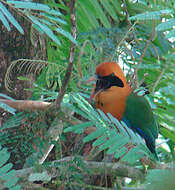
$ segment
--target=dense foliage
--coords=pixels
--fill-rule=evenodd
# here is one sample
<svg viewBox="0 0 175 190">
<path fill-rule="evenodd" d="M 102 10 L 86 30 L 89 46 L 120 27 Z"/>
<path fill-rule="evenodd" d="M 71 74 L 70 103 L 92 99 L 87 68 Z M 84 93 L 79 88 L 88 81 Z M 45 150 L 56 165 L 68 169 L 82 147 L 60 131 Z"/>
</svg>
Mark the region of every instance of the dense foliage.
<svg viewBox="0 0 175 190">
<path fill-rule="evenodd" d="M 61 111 L 57 113 L 44 111 L 38 112 L 17 112 L 12 108 L 0 101 L 0 107 L 13 114 L 1 127 L 0 145 L 6 148 L 0 150 L 0 172 L 4 172 L 0 180 L 4 181 L 4 186 L 13 189 L 20 189 L 19 185 L 15 185 L 18 179 L 14 178 L 14 183 L 10 186 L 5 176 L 12 167 L 11 163 L 6 164 L 9 157 L 7 150 L 11 153 L 11 161 L 15 168 L 31 167 L 35 166 L 39 168 L 28 177 L 29 182 L 38 181 L 43 181 L 45 187 L 54 188 L 62 187 L 66 189 L 93 189 L 111 184 L 112 188 L 122 186 L 158 189 L 165 187 L 160 185 L 168 175 L 170 190 L 173 186 L 174 171 L 154 169 L 148 168 L 148 174 L 145 180 L 135 179 L 127 180 L 123 178 L 117 179 L 113 176 L 109 179 L 105 176 L 99 180 L 99 175 L 95 175 L 94 170 L 82 161 L 85 160 L 102 161 L 121 158 L 120 161 L 133 166 L 141 167 L 139 159 L 145 156 L 156 162 L 154 157 L 149 151 L 140 137 L 127 128 L 124 122 L 120 123 L 109 114 L 107 118 L 103 112 L 95 110 L 88 102 L 91 91 L 92 84 L 86 85 L 87 79 L 94 74 L 96 65 L 103 61 L 115 61 L 120 64 L 133 88 L 140 92 L 146 89 L 149 93 L 146 97 L 150 103 L 159 123 L 160 134 L 157 143 L 157 150 L 159 158 L 163 165 L 173 162 L 175 158 L 175 90 L 174 65 L 175 61 L 174 48 L 175 21 L 174 17 L 175 11 L 173 1 L 135 0 L 85 0 L 87 1 L 77 0 L 76 4 L 77 40 L 71 36 L 70 5 L 69 0 L 45 0 L 41 3 L 35 3 L 31 1 L 8 1 L 0 0 L 0 19 L 9 33 L 14 26 L 20 33 L 25 35 L 23 28 L 14 16 L 15 12 L 31 23 L 31 41 L 34 41 L 34 33 L 38 33 L 46 39 L 47 60 L 25 60 L 25 58 L 12 62 L 5 77 L 5 87 L 13 93 L 13 81 L 11 73 L 15 70 L 19 80 L 31 80 L 21 75 L 22 71 L 34 73 L 36 80 L 32 81 L 33 88 L 27 89 L 32 92 L 31 100 L 49 101 L 54 103 L 59 93 L 68 63 L 71 43 L 76 44 L 74 66 L 68 88 L 61 105 Z M 51 185 L 51 175 L 48 175 L 50 167 L 59 168 L 59 172 Z M 72 163 L 61 162 L 51 165 L 53 160 L 64 160 L 67 156 L 72 157 Z M 98 129 L 85 137 L 86 130 L 93 125 Z M 41 172 L 40 163 L 47 171 Z M 127 149 L 126 144 L 133 145 L 131 149 Z M 97 181 L 91 180 L 91 172 Z M 13 178 L 14 170 L 8 174 Z M 5 98 L 12 99 L 6 95 L 1 94 Z M 174 168 L 173 164 L 169 169 Z M 88 176 L 86 180 L 83 176 Z"/>
</svg>

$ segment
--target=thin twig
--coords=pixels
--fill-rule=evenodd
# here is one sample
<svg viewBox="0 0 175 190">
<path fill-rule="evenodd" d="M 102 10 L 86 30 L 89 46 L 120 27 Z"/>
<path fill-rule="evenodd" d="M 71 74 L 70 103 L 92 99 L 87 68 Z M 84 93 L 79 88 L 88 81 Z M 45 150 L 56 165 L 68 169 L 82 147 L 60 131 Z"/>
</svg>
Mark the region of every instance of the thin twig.
<svg viewBox="0 0 175 190">
<path fill-rule="evenodd" d="M 167 65 L 166 63 L 165 63 L 156 81 L 154 84 L 154 86 L 152 88 L 152 94 L 154 94 L 155 90 L 161 79 L 166 69 Z"/>
<path fill-rule="evenodd" d="M 131 29 L 132 27 L 133 34 L 134 39 L 137 44 L 138 42 L 137 38 L 135 34 L 135 28 L 131 26 L 133 25 L 132 24 L 130 20 L 129 19 L 130 16 L 128 10 L 127 5 L 125 0 L 122 0 L 124 7 L 123 5 L 124 10 L 126 13 L 126 21 L 128 24 Z"/>
<path fill-rule="evenodd" d="M 122 2 L 124 6 L 123 7 L 126 14 L 126 20 L 130 27 L 132 26 L 132 24 L 129 20 L 129 13 L 127 8 L 126 1 L 124 0 L 122 0 Z"/>
<path fill-rule="evenodd" d="M 56 107 L 59 108 L 60 108 L 61 103 L 68 86 L 68 82 L 69 83 L 73 68 L 74 59 L 75 55 L 75 49 L 76 45 L 72 42 L 71 43 L 70 52 L 68 65 L 67 68 L 66 72 L 61 89 L 58 96 L 56 100 Z M 71 23 L 71 33 L 74 39 L 76 39 L 76 30 L 77 30 L 76 26 L 76 22 L 75 5 L 75 1 L 77 0 L 71 0 L 70 3 L 70 15 L 71 19 L 70 17 Z"/>
<path fill-rule="evenodd" d="M 47 137 L 47 142 L 43 150 L 39 150 L 43 152 L 43 155 L 41 159 L 39 159 L 39 164 L 43 164 L 44 162 L 47 158 L 50 153 L 54 147 L 56 145 L 52 144 L 51 145 L 51 141 L 57 141 L 59 140 L 59 136 L 61 135 L 63 127 L 63 124 L 61 120 L 57 118 L 56 117 L 54 121 L 55 125 L 51 126 L 50 127 L 47 133 L 46 139 Z"/>
<path fill-rule="evenodd" d="M 129 29 L 126 33 L 124 37 L 122 39 L 117 45 L 115 49 L 116 49 L 112 57 L 111 58 L 112 61 L 115 56 L 117 52 L 118 48 L 118 46 L 119 48 L 121 44 L 122 44 L 129 34 L 133 29 L 137 23 L 137 20 Z"/>
<path fill-rule="evenodd" d="M 84 53 L 84 49 L 87 43 L 91 41 L 88 40 L 85 40 L 81 48 L 80 47 L 80 51 L 77 62 L 77 66 L 80 77 L 81 80 L 82 78 L 82 71 L 80 62 L 81 58 Z"/>
<path fill-rule="evenodd" d="M 134 88 L 138 88 L 139 87 L 138 76 L 138 70 L 140 65 L 142 61 L 144 56 L 145 56 L 146 51 L 152 40 L 154 40 L 154 39 L 156 35 L 155 27 L 155 23 L 153 21 L 152 24 L 152 28 L 153 28 L 152 32 L 151 32 L 148 40 L 146 44 L 140 59 L 138 65 L 137 63 L 137 67 L 136 67 L 131 81 L 134 80 Z"/>
<path fill-rule="evenodd" d="M 144 49 L 138 64 L 137 63 L 137 67 L 135 69 L 133 76 L 132 75 L 132 80 L 130 81 L 134 80 L 135 85 L 134 86 L 136 89 L 138 86 L 138 70 L 141 63 L 145 55 L 147 48 L 148 48 L 151 41 L 154 35 L 152 34 L 154 33 L 151 33 L 147 42 Z"/>
</svg>

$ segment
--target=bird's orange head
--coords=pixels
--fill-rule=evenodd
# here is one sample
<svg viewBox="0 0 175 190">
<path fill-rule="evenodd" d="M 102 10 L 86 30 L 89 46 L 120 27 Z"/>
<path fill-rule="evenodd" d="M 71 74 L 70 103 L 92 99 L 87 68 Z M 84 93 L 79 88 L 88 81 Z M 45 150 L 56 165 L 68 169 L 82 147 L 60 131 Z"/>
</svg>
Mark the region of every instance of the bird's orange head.
<svg viewBox="0 0 175 190">
<path fill-rule="evenodd" d="M 123 85 L 127 83 L 126 79 L 122 70 L 119 65 L 115 62 L 106 62 L 99 64 L 96 68 L 96 74 L 98 78 L 98 76 L 100 77 L 104 77 L 112 75 L 118 78 L 118 82 L 120 80 L 123 84 Z M 120 86 L 120 81 L 118 85 Z"/>
<path fill-rule="evenodd" d="M 96 68 L 96 78 L 97 80 L 95 88 L 94 93 L 93 93 L 91 98 L 92 98 L 99 93 L 99 92 L 104 91 L 110 88 L 111 87 L 117 87 L 119 88 L 114 89 L 120 92 L 123 88 L 127 95 L 127 91 L 129 94 L 130 89 L 129 84 L 128 86 L 127 81 L 122 70 L 119 65 L 115 62 L 106 62 L 99 64 Z"/>
<path fill-rule="evenodd" d="M 99 64 L 96 68 L 96 79 L 97 79 L 95 87 L 91 95 L 90 101 L 92 100 L 91 99 L 95 98 L 95 103 L 96 107 L 100 109 L 106 113 L 108 112 L 119 119 L 120 120 L 122 116 L 125 109 L 125 104 L 127 96 L 130 94 L 130 87 L 127 83 L 127 81 L 122 70 L 118 64 L 114 62 L 106 62 Z"/>
</svg>

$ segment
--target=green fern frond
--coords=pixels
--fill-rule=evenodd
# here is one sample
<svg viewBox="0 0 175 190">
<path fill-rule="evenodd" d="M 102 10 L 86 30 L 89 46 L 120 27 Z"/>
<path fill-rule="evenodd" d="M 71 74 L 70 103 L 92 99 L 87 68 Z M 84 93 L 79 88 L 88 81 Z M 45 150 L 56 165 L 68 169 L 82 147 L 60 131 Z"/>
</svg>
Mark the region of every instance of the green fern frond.
<svg viewBox="0 0 175 190">
<path fill-rule="evenodd" d="M 52 10 L 50 9 L 49 6 L 39 3 L 31 2 L 17 1 L 7 0 L 7 3 L 11 4 L 16 8 L 24 9 L 33 10 L 43 11 L 47 12 Z M 59 16 L 62 14 L 58 11 L 55 11 L 55 14 Z"/>
<path fill-rule="evenodd" d="M 153 159 L 154 159 L 144 143 L 144 142 L 140 136 L 135 133 L 129 128 L 128 128 L 124 122 L 120 122 L 109 113 L 107 115 L 105 114 L 100 110 L 95 111 L 91 105 L 80 95 L 76 95 L 72 95 L 72 99 L 74 103 L 74 111 L 89 120 L 91 121 L 83 123 L 82 123 L 78 125 L 69 127 L 64 130 L 64 132 L 67 132 L 72 131 L 76 133 L 83 133 L 85 128 L 93 125 L 96 126 L 96 131 L 93 132 L 84 138 L 84 142 L 88 142 L 92 140 L 94 140 L 93 145 L 94 146 L 99 148 L 99 150 L 107 150 L 107 154 L 113 154 L 115 158 L 122 158 L 122 160 L 127 161 L 130 163 L 134 163 L 140 158 L 144 156 L 149 156 Z"/>
<path fill-rule="evenodd" d="M 24 16 L 24 18 L 28 19 L 32 23 L 36 30 L 38 30 L 41 34 L 44 33 L 57 44 L 61 46 L 60 40 L 59 40 L 57 35 L 53 33 L 53 27 L 55 28 L 57 32 L 66 37 L 74 43 L 77 44 L 76 40 L 72 37 L 70 33 L 60 28 L 60 24 L 68 24 L 61 18 L 58 17 L 63 16 L 58 10 L 51 9 L 49 6 L 41 3 L 30 2 L 18 1 L 13 1 L 11 0 L 6 2 L 6 4 L 16 10 L 17 13 Z M 0 19 L 4 25 L 7 29 L 9 32 L 11 29 L 9 23 L 10 22 L 20 33 L 24 34 L 24 32 L 21 26 L 4 5 L 4 4 L 0 2 Z M 39 11 L 39 13 L 37 12 L 38 17 L 37 15 L 36 17 L 36 11 Z"/>
<path fill-rule="evenodd" d="M 40 60 L 22 59 L 19 59 L 12 62 L 11 63 L 7 70 L 4 81 L 5 83 L 5 88 L 9 91 L 11 92 L 13 89 L 13 83 L 14 79 L 11 77 L 14 71 L 16 75 L 17 74 L 21 74 L 23 73 L 28 74 L 32 73 L 32 74 L 36 75 L 41 73 L 42 69 L 49 65 L 54 65 L 55 70 L 57 70 L 58 65 L 56 63 L 52 63 L 47 61 L 41 60 Z M 49 72 L 50 72 L 49 68 L 48 71 Z"/>
<path fill-rule="evenodd" d="M 117 23 L 119 23 L 118 13 L 120 16 L 121 12 L 121 3 L 117 1 L 100 1 L 96 0 L 90 1 L 92 0 L 88 0 L 86 1 L 77 1 L 77 21 L 78 29 L 83 32 L 94 29 L 99 28 L 101 25 L 106 28 L 110 28 L 111 26 L 111 22 L 109 21 L 109 17 L 115 21 Z"/>
<path fill-rule="evenodd" d="M 172 10 L 168 9 L 164 10 L 156 11 L 148 12 L 144 13 L 135 15 L 136 16 L 132 16 L 128 19 L 131 20 L 144 20 L 142 21 L 147 20 L 158 20 L 162 17 L 160 16 L 167 15 L 168 15 L 172 13 Z"/>
<path fill-rule="evenodd" d="M 60 41 L 50 28 L 51 27 L 47 26 L 48 25 L 41 22 L 35 17 L 31 15 L 27 15 L 30 20 L 34 23 L 34 26 L 38 26 L 34 28 L 38 29 L 39 28 L 38 32 L 39 30 L 39 32 L 41 31 L 43 32 L 49 37 L 56 43 L 59 45 L 61 45 Z"/>
</svg>

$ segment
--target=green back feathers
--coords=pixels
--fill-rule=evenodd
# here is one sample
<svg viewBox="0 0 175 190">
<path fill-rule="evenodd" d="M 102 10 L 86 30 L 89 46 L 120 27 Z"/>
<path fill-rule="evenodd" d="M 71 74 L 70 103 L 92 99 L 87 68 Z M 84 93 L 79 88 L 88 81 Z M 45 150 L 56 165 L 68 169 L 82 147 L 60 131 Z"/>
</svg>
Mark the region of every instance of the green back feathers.
<svg viewBox="0 0 175 190">
<path fill-rule="evenodd" d="M 147 100 L 144 96 L 139 96 L 135 93 L 132 93 L 128 96 L 126 104 L 126 109 L 123 117 L 129 127 L 135 131 L 141 136 L 144 138 L 147 145 L 151 152 L 155 154 L 156 156 L 155 145 L 155 140 L 158 136 L 158 124 L 154 116 L 150 105 Z"/>
</svg>

